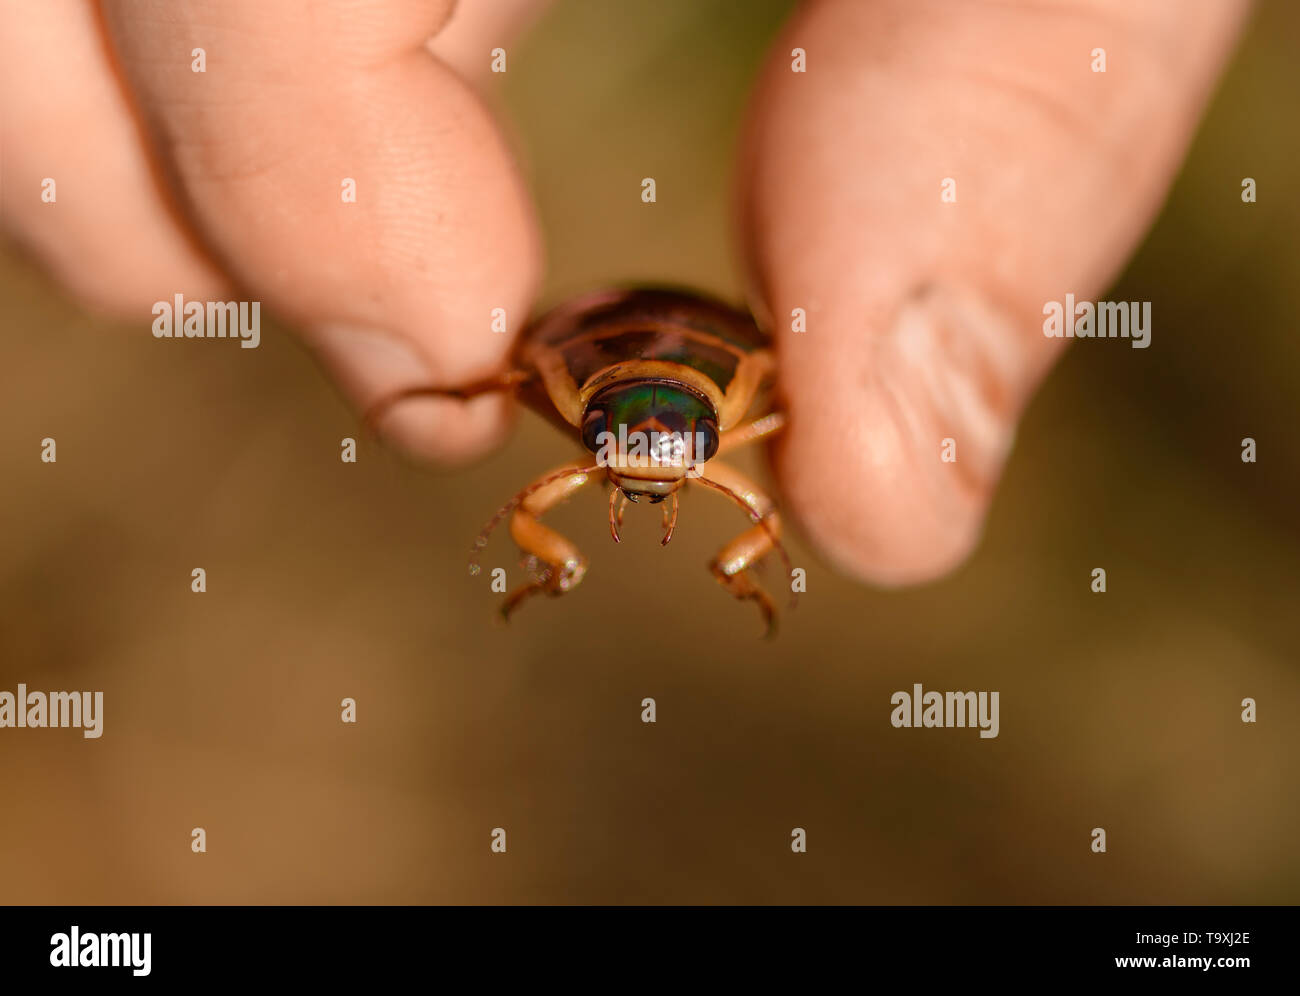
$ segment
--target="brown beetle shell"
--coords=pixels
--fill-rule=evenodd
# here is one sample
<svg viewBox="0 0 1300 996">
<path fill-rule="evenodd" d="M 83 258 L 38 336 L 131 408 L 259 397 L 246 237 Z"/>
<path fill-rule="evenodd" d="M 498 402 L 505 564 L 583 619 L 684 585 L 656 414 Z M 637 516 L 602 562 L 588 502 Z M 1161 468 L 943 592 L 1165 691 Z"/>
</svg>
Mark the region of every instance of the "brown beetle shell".
<svg viewBox="0 0 1300 996">
<path fill-rule="evenodd" d="M 526 329 L 517 348 L 517 365 L 537 374 L 521 391 L 521 400 L 540 413 L 569 428 L 580 425 L 588 399 L 610 384 L 639 379 L 656 379 L 683 383 L 708 399 L 716 410 L 721 431 L 737 424 L 770 381 L 774 366 L 769 340 L 750 316 L 719 301 L 690 292 L 657 288 L 597 292 L 568 302 L 544 314 Z"/>
</svg>

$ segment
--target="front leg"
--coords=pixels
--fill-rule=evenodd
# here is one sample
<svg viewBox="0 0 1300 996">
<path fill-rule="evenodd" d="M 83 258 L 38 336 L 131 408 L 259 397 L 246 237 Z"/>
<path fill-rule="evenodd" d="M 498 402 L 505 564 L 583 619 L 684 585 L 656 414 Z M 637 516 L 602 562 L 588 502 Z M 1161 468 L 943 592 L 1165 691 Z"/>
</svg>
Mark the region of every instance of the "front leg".
<svg viewBox="0 0 1300 996">
<path fill-rule="evenodd" d="M 755 524 L 730 542 L 714 557 L 709 566 L 716 579 L 736 598 L 755 602 L 764 620 L 767 635 L 771 636 L 775 629 L 776 614 L 772 601 L 759 584 L 752 570 L 755 564 L 774 549 L 778 549 L 781 525 L 773 500 L 748 477 L 734 468 L 715 459 L 702 466 L 699 476 L 688 479 L 725 494 L 747 509 Z"/>
<path fill-rule="evenodd" d="M 544 514 L 565 501 L 590 481 L 598 470 L 578 465 L 562 467 L 541 477 L 525 490 L 525 495 L 511 516 L 510 529 L 512 537 L 534 567 L 534 579 L 509 592 L 500 610 L 506 619 L 530 596 L 544 592 L 553 596 L 558 596 L 575 588 L 584 577 L 588 562 L 575 545 L 560 533 L 541 523 L 540 519 Z"/>
<path fill-rule="evenodd" d="M 773 411 L 723 432 L 720 437 L 720 442 L 717 455 L 722 455 L 730 451 L 773 436 L 786 428 L 787 416 L 782 411 Z"/>
</svg>

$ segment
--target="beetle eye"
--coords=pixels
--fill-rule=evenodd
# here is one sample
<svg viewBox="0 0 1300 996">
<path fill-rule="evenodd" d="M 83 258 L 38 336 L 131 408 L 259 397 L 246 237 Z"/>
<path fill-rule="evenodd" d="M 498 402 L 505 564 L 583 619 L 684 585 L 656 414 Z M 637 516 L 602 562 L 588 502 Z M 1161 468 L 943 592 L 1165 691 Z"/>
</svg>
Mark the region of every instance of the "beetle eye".
<svg viewBox="0 0 1300 996">
<path fill-rule="evenodd" d="M 716 422 L 709 418 L 696 420 L 696 442 L 702 442 L 704 452 L 697 454 L 693 454 L 693 459 L 697 462 L 704 462 L 712 458 L 717 453 L 720 443 L 720 438 Z"/>
<path fill-rule="evenodd" d="M 598 451 L 600 447 L 599 435 L 606 431 L 607 420 L 605 410 L 598 408 L 593 408 L 586 413 L 582 427 L 582 441 L 584 446 L 594 453 Z"/>
</svg>

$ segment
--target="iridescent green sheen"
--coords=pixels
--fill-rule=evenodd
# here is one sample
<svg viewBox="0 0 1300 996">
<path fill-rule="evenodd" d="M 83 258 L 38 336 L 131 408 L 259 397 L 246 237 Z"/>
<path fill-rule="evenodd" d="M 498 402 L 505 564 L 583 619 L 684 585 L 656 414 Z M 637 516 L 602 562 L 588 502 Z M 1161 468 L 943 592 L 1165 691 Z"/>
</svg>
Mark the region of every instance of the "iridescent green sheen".
<svg viewBox="0 0 1300 996">
<path fill-rule="evenodd" d="M 654 428 L 662 432 L 679 432 L 684 434 L 694 432 L 696 420 L 713 417 L 713 413 L 709 404 L 692 392 L 677 386 L 658 381 L 636 381 L 629 384 L 614 387 L 593 398 L 593 406 L 597 405 L 605 409 L 607 430 L 617 434 L 620 426 L 626 426 L 629 433 L 641 428 L 648 430 Z"/>
</svg>

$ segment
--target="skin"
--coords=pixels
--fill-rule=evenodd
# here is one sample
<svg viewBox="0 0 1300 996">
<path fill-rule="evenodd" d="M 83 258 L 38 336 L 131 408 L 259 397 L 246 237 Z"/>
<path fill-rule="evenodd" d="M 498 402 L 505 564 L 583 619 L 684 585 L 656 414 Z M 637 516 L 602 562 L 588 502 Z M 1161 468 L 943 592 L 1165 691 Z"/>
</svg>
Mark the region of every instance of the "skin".
<svg viewBox="0 0 1300 996">
<path fill-rule="evenodd" d="M 778 318 L 804 307 L 809 331 L 797 336 L 775 320 L 789 426 L 776 445 L 776 465 L 789 512 L 827 558 L 849 575 L 882 584 L 913 583 L 946 574 L 972 550 L 1023 407 L 1065 343 L 1041 335 L 1042 305 L 1067 293 L 1095 301 L 1153 220 L 1247 9 L 1238 0 L 870 0 L 820 0 L 799 7 L 775 45 L 752 98 L 737 171 L 737 214 L 757 310 Z M 531 310 L 542 269 L 536 219 L 506 142 L 475 90 L 490 69 L 485 54 L 530 21 L 540 5 L 523 0 L 457 5 L 451 0 L 137 0 L 6 2 L 0 8 L 0 138 L 5 154 L 2 225 L 92 308 L 138 318 L 161 296 L 221 297 L 236 284 L 295 324 L 358 409 L 413 384 L 462 384 L 494 373 L 510 346 L 503 335 L 466 335 L 496 306 L 520 316 Z M 383 419 L 384 432 L 419 456 L 450 463 L 479 456 L 504 439 L 510 413 L 500 396 L 467 400 L 409 398 Z M 353 176 L 373 211 L 332 210 L 342 176 Z M 59 212 L 15 191 L 38 190 L 42 176 L 59 178 Z M 207 48 L 207 74 L 192 74 L 188 59 L 162 55 Z M 957 179 L 957 204 L 940 203 L 941 178 Z M 957 439 L 958 463 L 939 462 L 942 438 Z M 807 50 L 808 72 L 790 72 L 790 49 Z M 1090 72 L 1092 48 L 1106 48 L 1108 72 Z"/>
</svg>

